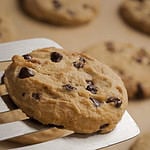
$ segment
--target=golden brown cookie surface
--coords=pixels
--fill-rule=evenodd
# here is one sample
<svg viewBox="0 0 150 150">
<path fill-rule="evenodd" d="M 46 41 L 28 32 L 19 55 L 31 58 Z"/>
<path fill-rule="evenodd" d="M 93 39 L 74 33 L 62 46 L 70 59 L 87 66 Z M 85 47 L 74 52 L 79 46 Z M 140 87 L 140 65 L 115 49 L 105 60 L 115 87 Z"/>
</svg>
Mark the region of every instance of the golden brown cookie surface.
<svg viewBox="0 0 150 150">
<path fill-rule="evenodd" d="M 116 125 L 121 118 L 127 106 L 127 95 L 126 90 L 122 81 L 110 68 L 96 60 L 90 57 L 83 54 L 76 53 L 72 53 L 54 48 L 46 48 L 44 49 L 36 50 L 29 54 L 22 56 L 13 56 L 13 62 L 8 68 L 5 72 L 4 80 L 9 94 L 15 103 L 29 116 L 45 124 L 52 124 L 64 126 L 64 128 L 72 130 L 78 133 L 90 133 L 95 132 L 100 130 L 102 134 L 110 131 L 115 128 Z"/>
</svg>

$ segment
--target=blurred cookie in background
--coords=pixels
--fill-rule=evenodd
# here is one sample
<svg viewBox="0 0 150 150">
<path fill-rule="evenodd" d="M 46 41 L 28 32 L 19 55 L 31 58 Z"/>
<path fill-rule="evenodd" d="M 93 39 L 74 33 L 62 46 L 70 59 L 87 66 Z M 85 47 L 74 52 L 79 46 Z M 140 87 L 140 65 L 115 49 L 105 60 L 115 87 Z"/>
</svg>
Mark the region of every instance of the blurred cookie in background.
<svg viewBox="0 0 150 150">
<path fill-rule="evenodd" d="M 129 98 L 132 99 L 140 99 L 150 97 L 150 77 L 149 79 L 150 71 L 150 52 L 146 49 L 142 48 L 138 48 L 130 44 L 125 43 L 113 42 L 102 42 L 88 48 L 84 50 L 84 52 L 96 58 L 100 61 L 108 65 L 120 75 L 124 82 L 127 89 Z"/>
<path fill-rule="evenodd" d="M 150 133 L 146 133 L 142 135 L 137 138 L 137 139 L 133 144 L 130 149 L 131 150 L 150 150 Z"/>
<path fill-rule="evenodd" d="M 22 0 L 24 1 L 20 1 L 20 4 L 24 11 L 25 11 L 30 15 L 35 18 L 46 22 L 58 25 L 68 25 L 73 26 L 83 24 L 89 22 L 98 14 L 100 7 L 99 0 L 95 0 L 91 2 L 91 0 L 77 0 L 73 1 L 69 0 L 47 0 L 43 1 L 39 0 Z"/>
<path fill-rule="evenodd" d="M 16 35 L 15 37 L 15 30 L 13 25 L 10 19 L 11 18 L 9 18 L 6 16 L 1 16 L 0 14 L 0 43 L 5 42 L 11 41 L 15 39 Z"/>
<path fill-rule="evenodd" d="M 124 0 L 122 4 L 121 5 L 120 9 L 120 13 L 122 17 L 127 23 L 135 28 L 148 34 L 150 34 L 150 0 Z"/>
</svg>

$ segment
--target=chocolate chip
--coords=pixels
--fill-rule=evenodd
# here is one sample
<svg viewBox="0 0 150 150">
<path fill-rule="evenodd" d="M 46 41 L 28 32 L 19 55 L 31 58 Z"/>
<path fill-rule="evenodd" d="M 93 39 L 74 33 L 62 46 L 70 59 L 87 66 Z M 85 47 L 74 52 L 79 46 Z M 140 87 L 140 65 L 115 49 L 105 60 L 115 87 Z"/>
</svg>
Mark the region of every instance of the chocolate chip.
<svg viewBox="0 0 150 150">
<path fill-rule="evenodd" d="M 23 98 L 24 97 L 26 93 L 24 91 L 22 94 Z"/>
<path fill-rule="evenodd" d="M 101 124 L 100 129 L 103 129 L 109 126 L 109 123 L 106 123 L 102 125 Z"/>
<path fill-rule="evenodd" d="M 144 97 L 144 91 L 142 86 L 139 82 L 137 85 L 137 89 L 134 96 L 136 97 L 134 98 L 140 99 Z"/>
<path fill-rule="evenodd" d="M 100 106 L 100 102 L 99 101 L 95 99 L 90 97 L 90 99 L 93 103 L 95 107 L 99 107 Z"/>
<path fill-rule="evenodd" d="M 85 64 L 85 62 L 86 62 L 84 58 L 80 57 L 79 60 L 80 61 L 73 62 L 74 67 L 76 67 L 78 69 L 83 68 Z"/>
<path fill-rule="evenodd" d="M 120 75 L 124 75 L 124 71 L 120 69 L 119 71 L 119 69 L 117 70 Z"/>
<path fill-rule="evenodd" d="M 108 51 L 113 52 L 115 52 L 115 48 L 113 43 L 111 42 L 106 42 L 105 44 Z"/>
<path fill-rule="evenodd" d="M 87 84 L 91 85 L 95 85 L 94 84 L 92 80 L 86 80 Z"/>
<path fill-rule="evenodd" d="M 62 86 L 65 90 L 70 91 L 77 89 L 69 84 L 67 84 Z"/>
<path fill-rule="evenodd" d="M 136 62 L 141 63 L 142 63 L 142 58 L 135 58 Z"/>
<path fill-rule="evenodd" d="M 53 0 L 52 2 L 55 8 L 57 9 L 61 8 L 62 5 L 61 4 L 59 0 Z"/>
<path fill-rule="evenodd" d="M 4 84 L 4 75 L 5 77 L 4 73 L 1 78 L 1 84 Z"/>
<path fill-rule="evenodd" d="M 84 63 L 87 61 L 82 57 L 80 57 L 79 60 L 80 61 Z"/>
<path fill-rule="evenodd" d="M 97 92 L 97 87 L 94 85 L 91 84 L 87 86 L 86 89 L 87 90 L 94 94 L 98 93 Z"/>
<path fill-rule="evenodd" d="M 26 55 L 21 55 L 25 58 L 23 59 L 30 60 L 32 59 L 32 56 L 28 54 L 24 54 Z"/>
<path fill-rule="evenodd" d="M 84 4 L 82 5 L 84 9 L 90 8 L 91 7 L 87 4 Z"/>
<path fill-rule="evenodd" d="M 41 96 L 41 94 L 37 93 L 32 93 L 32 97 L 37 100 L 40 100 Z"/>
<path fill-rule="evenodd" d="M 121 106 L 122 102 L 119 98 L 111 97 L 109 97 L 106 102 L 107 103 L 114 103 L 115 107 L 118 108 Z"/>
<path fill-rule="evenodd" d="M 54 62 L 60 62 L 62 60 L 63 56 L 57 52 L 52 52 L 51 55 L 51 61 Z"/>
<path fill-rule="evenodd" d="M 20 71 L 18 77 L 22 79 L 34 76 L 35 74 L 33 71 L 26 67 L 23 67 Z"/>
</svg>

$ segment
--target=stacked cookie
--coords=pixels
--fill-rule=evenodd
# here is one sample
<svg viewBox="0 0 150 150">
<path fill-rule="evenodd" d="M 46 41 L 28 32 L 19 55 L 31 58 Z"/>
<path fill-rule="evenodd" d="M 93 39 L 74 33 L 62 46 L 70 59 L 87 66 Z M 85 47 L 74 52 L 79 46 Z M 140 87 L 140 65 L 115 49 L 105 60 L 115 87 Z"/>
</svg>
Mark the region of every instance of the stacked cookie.
<svg viewBox="0 0 150 150">
<path fill-rule="evenodd" d="M 132 99 L 140 99 L 150 97 L 150 81 L 149 77 L 150 71 L 150 52 L 146 49 L 142 48 L 138 48 L 130 44 L 113 42 L 103 42 L 86 49 L 85 52 L 86 53 L 96 58 L 102 62 L 110 66 L 123 80 L 127 89 L 129 98 Z"/>
<path fill-rule="evenodd" d="M 109 132 L 114 129 L 117 124 L 121 118 L 127 106 L 128 101 L 127 97 L 127 93 L 123 83 L 118 75 L 113 72 L 110 68 L 96 60 L 88 56 L 81 53 L 70 53 L 66 51 L 53 48 L 46 48 L 37 50 L 22 56 L 17 56 L 17 55 L 12 58 L 12 62 L 6 70 L 4 78 L 4 82 L 7 88 L 9 94 L 15 104 L 20 108 L 29 116 L 39 121 L 44 124 L 52 124 L 62 126 L 66 129 L 70 129 L 77 133 L 91 133 L 99 131 L 101 133 L 105 133 Z"/>
</svg>

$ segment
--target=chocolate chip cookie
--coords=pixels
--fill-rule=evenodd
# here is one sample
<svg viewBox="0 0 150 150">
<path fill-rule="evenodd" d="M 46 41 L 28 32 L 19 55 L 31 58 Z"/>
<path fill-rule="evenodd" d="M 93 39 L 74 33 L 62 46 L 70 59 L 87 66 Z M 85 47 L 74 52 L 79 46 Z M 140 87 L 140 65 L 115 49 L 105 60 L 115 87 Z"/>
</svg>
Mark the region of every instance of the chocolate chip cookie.
<svg viewBox="0 0 150 150">
<path fill-rule="evenodd" d="M 45 0 L 44 2 L 40 0 L 24 0 L 19 4 L 21 4 L 23 8 L 27 13 L 33 17 L 45 22 L 52 23 L 58 25 L 77 25 L 85 23 L 90 21 L 98 14 L 100 6 L 99 4 L 99 0 L 94 0 L 91 4 L 91 0 L 77 0 L 73 1 L 67 0 Z"/>
<path fill-rule="evenodd" d="M 120 9 L 120 11 L 121 15 L 126 22 L 137 29 L 149 34 L 150 34 L 150 0 L 124 0 L 124 1 L 121 6 Z"/>
<path fill-rule="evenodd" d="M 149 150 L 150 148 L 150 133 L 146 133 L 144 134 L 137 138 L 137 139 L 133 144 L 130 149 L 131 150 Z"/>
<path fill-rule="evenodd" d="M 44 124 L 51 124 L 63 126 L 64 128 L 72 130 L 78 133 L 92 133 L 98 131 L 101 133 L 105 133 L 110 131 L 114 129 L 116 125 L 121 118 L 127 106 L 128 101 L 127 97 L 127 93 L 123 83 L 118 75 L 113 72 L 110 68 L 96 60 L 84 54 L 80 53 L 71 53 L 64 50 L 57 49 L 50 47 L 52 48 L 47 48 L 36 50 L 28 54 L 21 56 L 16 55 L 12 58 L 12 62 L 5 72 L 4 81 L 10 96 L 16 105 L 22 109 L 27 115 L 35 119 Z"/>
<path fill-rule="evenodd" d="M 15 30 L 12 23 L 10 22 L 12 21 L 4 16 L 0 16 L 0 43 L 3 42 L 7 42 L 13 40 L 14 40 L 15 36 L 15 31 L 13 30 Z"/>
<path fill-rule="evenodd" d="M 86 49 L 85 53 L 89 54 L 94 57 L 110 66 L 114 71 L 116 71 L 122 79 L 124 82 L 127 89 L 129 98 L 139 99 L 144 98 L 150 97 L 150 77 L 149 79 L 150 71 L 150 53 L 147 49 L 143 48 L 138 48 L 130 44 L 125 43 L 109 42 L 102 42 L 104 43 L 99 43 Z"/>
</svg>

